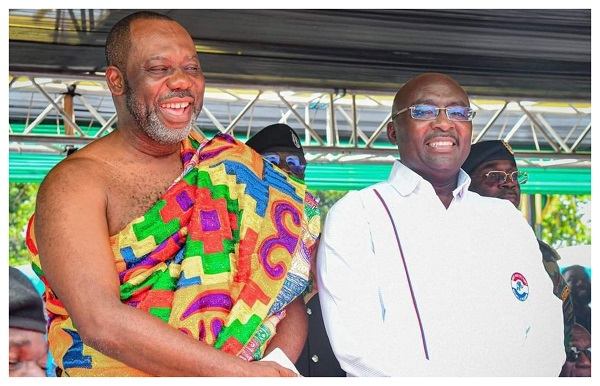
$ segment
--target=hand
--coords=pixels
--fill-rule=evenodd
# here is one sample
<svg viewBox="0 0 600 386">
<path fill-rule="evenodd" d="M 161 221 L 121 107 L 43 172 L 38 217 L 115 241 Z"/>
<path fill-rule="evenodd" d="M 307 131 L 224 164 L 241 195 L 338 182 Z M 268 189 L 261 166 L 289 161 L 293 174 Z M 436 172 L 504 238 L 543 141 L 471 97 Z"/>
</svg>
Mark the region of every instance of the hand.
<svg viewBox="0 0 600 386">
<path fill-rule="evenodd" d="M 271 361 L 254 361 L 249 363 L 253 365 L 252 373 L 251 376 L 266 377 L 299 377 L 299 375 L 292 370 L 282 366 L 275 362 Z"/>
</svg>

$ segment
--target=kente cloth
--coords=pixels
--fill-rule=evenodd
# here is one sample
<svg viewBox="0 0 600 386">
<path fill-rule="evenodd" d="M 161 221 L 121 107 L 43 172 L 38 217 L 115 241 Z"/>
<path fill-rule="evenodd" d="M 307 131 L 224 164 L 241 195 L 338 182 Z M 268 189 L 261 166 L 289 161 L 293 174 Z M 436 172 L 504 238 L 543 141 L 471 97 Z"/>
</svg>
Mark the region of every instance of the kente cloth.
<svg viewBox="0 0 600 386">
<path fill-rule="evenodd" d="M 249 361 L 262 358 L 266 346 L 275 333 L 277 324 L 285 315 L 285 306 L 302 293 L 307 284 L 310 265 L 310 255 L 320 231 L 320 216 L 316 200 L 306 189 L 304 182 L 289 176 L 263 159 L 260 155 L 229 135 L 221 134 L 204 143 L 192 135 L 183 142 L 181 154 L 185 170 L 151 209 L 130 223 L 110 240 L 121 285 L 120 290 L 122 302 L 151 314 L 184 333 L 211 346 Z M 67 311 L 49 286 L 44 274 L 36 244 L 32 216 L 27 229 L 27 244 L 32 260 L 32 267 L 46 285 L 44 297 L 49 315 L 48 330 L 49 345 L 63 376 L 140 376 L 149 375 L 109 357 L 83 343 Z"/>
</svg>

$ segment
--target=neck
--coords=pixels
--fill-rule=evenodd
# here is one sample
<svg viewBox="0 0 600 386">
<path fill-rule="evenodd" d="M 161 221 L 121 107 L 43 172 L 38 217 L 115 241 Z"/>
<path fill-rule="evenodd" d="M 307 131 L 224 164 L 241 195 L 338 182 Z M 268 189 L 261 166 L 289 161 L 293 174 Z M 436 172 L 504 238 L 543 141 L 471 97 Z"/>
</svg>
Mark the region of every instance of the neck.
<svg viewBox="0 0 600 386">
<path fill-rule="evenodd" d="M 453 193 L 457 186 L 457 176 L 449 181 L 443 182 L 429 181 L 432 185 L 438 197 L 447 209 L 448 208 L 454 197 Z"/>
<path fill-rule="evenodd" d="M 400 160 L 400 162 L 427 181 L 432 185 L 438 197 L 447 209 L 448 208 L 453 198 L 453 191 L 457 188 L 458 180 L 459 170 L 441 169 L 434 169 L 426 167 L 424 168 L 420 168 L 410 163 Z"/>
<path fill-rule="evenodd" d="M 180 152 L 180 142 L 166 144 L 157 142 L 139 131 L 127 130 L 117 128 L 114 133 L 116 135 L 131 149 L 132 153 L 141 156 L 146 156 L 157 159 L 161 159 L 168 158 L 175 155 L 179 156 Z"/>
<path fill-rule="evenodd" d="M 438 197 L 442 203 L 445 207 L 447 209 L 450 205 L 454 197 L 451 191 L 449 192 L 440 192 L 436 190 L 436 193 Z"/>
</svg>

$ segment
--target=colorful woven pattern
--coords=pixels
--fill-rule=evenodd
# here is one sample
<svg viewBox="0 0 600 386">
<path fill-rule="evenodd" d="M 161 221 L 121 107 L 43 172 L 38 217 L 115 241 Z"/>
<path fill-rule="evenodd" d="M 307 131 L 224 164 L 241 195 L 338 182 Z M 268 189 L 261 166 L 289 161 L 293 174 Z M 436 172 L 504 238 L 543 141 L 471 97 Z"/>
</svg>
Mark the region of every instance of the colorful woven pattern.
<svg viewBox="0 0 600 386">
<path fill-rule="evenodd" d="M 158 317 L 187 335 L 246 360 L 260 359 L 279 322 L 285 315 L 284 307 L 301 294 L 307 283 L 311 251 L 320 232 L 320 217 L 316 202 L 300 181 L 290 178 L 231 136 L 218 135 L 203 146 L 192 136 L 181 147 L 185 173 L 145 215 L 133 221 L 110 240 L 121 283 L 121 298 L 123 302 Z M 66 310 L 47 285 L 45 296 L 50 317 L 48 338 L 53 355 L 66 375 L 140 376 L 144 374 L 104 355 L 83 344 Z M 32 218 L 28 230 L 27 242 L 34 269 L 46 283 L 35 243 Z"/>
</svg>

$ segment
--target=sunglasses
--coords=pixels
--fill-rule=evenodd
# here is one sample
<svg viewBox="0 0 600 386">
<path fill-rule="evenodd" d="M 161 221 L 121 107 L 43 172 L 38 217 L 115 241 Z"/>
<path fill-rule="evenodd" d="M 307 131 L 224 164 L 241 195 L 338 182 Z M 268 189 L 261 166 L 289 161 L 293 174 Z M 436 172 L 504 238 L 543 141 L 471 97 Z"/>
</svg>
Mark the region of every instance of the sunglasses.
<svg viewBox="0 0 600 386">
<path fill-rule="evenodd" d="M 576 362 L 579 358 L 580 357 L 582 352 L 584 352 L 588 359 L 591 361 L 591 347 L 586 348 L 582 350 L 577 347 L 571 347 L 569 351 L 567 353 L 567 361 L 572 362 Z"/>
<path fill-rule="evenodd" d="M 516 182 L 521 185 L 526 183 L 528 179 L 528 173 L 519 171 L 514 171 L 510 173 L 507 173 L 503 171 L 489 171 L 483 175 L 488 179 L 496 183 L 501 184 L 505 183 L 509 177 L 514 182 Z"/>
<path fill-rule="evenodd" d="M 301 175 L 305 172 L 306 165 L 301 159 L 298 155 L 289 155 L 285 157 L 285 162 L 289 168 L 294 174 Z M 281 158 L 280 154 L 272 152 L 262 153 L 262 158 L 276 165 L 281 166 Z"/>
<path fill-rule="evenodd" d="M 445 110 L 447 119 L 452 121 L 469 122 L 472 120 L 475 115 L 475 111 L 470 107 L 458 106 L 443 108 L 430 105 L 415 105 L 400 110 L 392 115 L 391 120 L 395 119 L 400 114 L 410 110 L 411 117 L 416 120 L 434 120 L 438 117 L 440 110 Z"/>
</svg>

